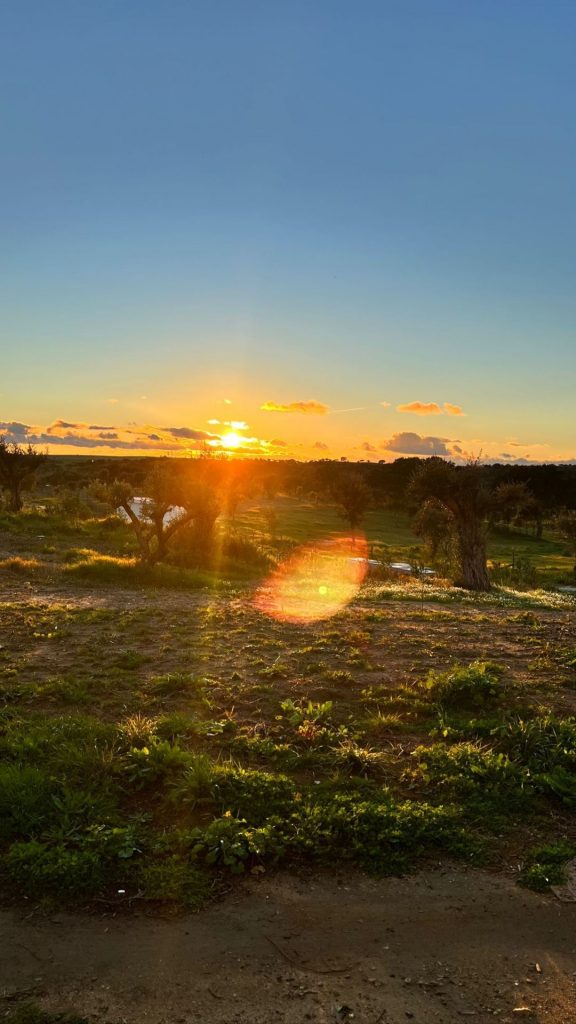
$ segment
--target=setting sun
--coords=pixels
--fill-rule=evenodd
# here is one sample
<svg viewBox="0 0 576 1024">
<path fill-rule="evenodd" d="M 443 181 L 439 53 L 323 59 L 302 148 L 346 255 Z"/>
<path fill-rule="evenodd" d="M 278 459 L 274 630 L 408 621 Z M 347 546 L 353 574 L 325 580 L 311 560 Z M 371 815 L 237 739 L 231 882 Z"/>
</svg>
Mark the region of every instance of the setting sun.
<svg viewBox="0 0 576 1024">
<path fill-rule="evenodd" d="M 238 433 L 234 432 L 229 432 L 221 436 L 221 441 L 222 447 L 227 448 L 237 448 L 241 446 L 243 439 Z"/>
</svg>

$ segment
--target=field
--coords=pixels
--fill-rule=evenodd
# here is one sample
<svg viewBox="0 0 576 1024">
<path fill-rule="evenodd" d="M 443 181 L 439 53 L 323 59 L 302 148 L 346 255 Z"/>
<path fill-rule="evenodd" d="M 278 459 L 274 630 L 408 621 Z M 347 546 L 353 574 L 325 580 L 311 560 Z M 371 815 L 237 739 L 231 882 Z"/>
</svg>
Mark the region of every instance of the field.
<svg viewBox="0 0 576 1024">
<path fill-rule="evenodd" d="M 71 523 L 34 511 L 19 517 L 4 516 L 0 545 L 0 800 L 1 886 L 5 905 L 27 905 L 49 915 L 62 908 L 113 914 L 169 915 L 221 904 L 255 886 L 291 873 L 288 880 L 336 870 L 346 880 L 359 870 L 376 879 L 443 864 L 505 873 L 507 879 L 543 893 L 564 879 L 565 865 L 576 853 L 576 609 L 573 597 L 546 591 L 496 590 L 479 598 L 439 583 L 368 581 L 351 604 L 330 619 L 312 624 L 281 623 L 254 607 L 254 592 L 262 577 L 233 566 L 225 576 L 165 566 L 138 574 L 129 528 L 108 520 Z M 281 545 L 323 535 L 341 525 L 334 514 L 292 503 L 279 508 L 278 535 Z M 407 520 L 382 512 L 366 529 L 375 550 L 382 535 L 394 557 L 409 554 L 414 545 Z M 544 572 L 561 557 L 556 541 L 525 538 L 494 542 L 494 554 L 504 560 L 511 544 L 529 549 Z M 263 511 L 254 509 L 239 514 L 236 528 L 264 543 Z M 541 1020 L 568 1021 L 543 1004 Z M 357 1019 L 371 1021 L 372 1002 Z"/>
</svg>

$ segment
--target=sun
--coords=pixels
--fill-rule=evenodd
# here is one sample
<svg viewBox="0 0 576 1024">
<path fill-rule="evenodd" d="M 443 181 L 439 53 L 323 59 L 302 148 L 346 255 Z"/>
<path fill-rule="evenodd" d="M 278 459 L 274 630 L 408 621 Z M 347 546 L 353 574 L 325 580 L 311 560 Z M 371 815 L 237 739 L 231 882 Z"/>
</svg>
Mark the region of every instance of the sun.
<svg viewBox="0 0 576 1024">
<path fill-rule="evenodd" d="M 240 447 L 244 439 L 237 432 L 229 432 L 221 436 L 221 443 L 223 448 L 231 449 Z"/>
</svg>

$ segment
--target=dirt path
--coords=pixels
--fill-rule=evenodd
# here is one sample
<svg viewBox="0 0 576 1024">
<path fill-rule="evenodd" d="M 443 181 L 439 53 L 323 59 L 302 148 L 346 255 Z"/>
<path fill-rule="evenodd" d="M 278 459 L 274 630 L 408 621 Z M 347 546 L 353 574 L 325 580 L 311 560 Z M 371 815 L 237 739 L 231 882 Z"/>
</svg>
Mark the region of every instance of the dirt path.
<svg viewBox="0 0 576 1024">
<path fill-rule="evenodd" d="M 7 910 L 0 913 L 0 1011 L 27 995 L 51 1011 L 74 1010 L 100 1021 L 160 1024 L 295 1024 L 352 1020 L 360 1024 L 450 1024 L 524 1021 L 551 1024 L 573 1024 L 576 1020 L 576 907 L 520 890 L 511 880 L 475 871 L 448 868 L 401 879 L 371 880 L 362 876 L 297 878 L 284 876 L 265 878 L 199 915 L 171 919 L 58 914 L 46 917 Z"/>
</svg>

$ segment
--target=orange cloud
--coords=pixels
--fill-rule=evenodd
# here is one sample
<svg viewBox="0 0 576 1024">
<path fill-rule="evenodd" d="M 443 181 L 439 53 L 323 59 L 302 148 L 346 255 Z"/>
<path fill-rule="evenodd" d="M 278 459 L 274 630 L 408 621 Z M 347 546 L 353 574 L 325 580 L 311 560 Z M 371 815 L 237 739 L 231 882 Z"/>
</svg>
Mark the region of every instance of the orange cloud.
<svg viewBox="0 0 576 1024">
<path fill-rule="evenodd" d="M 465 414 L 460 406 L 445 402 L 442 408 L 437 402 L 423 403 L 419 401 L 415 401 L 410 403 L 399 405 L 397 407 L 397 411 L 403 413 L 411 413 L 419 415 L 440 415 L 444 414 L 458 416 L 464 416 Z"/>
<path fill-rule="evenodd" d="M 435 415 L 442 414 L 442 409 L 438 404 L 433 402 L 429 403 L 423 403 L 419 401 L 415 401 L 410 403 L 397 406 L 397 411 L 403 413 L 413 413 L 419 415 Z"/>
<path fill-rule="evenodd" d="M 329 411 L 329 406 L 314 400 L 301 401 L 284 404 L 279 404 L 272 401 L 265 402 L 260 408 L 263 411 L 286 413 L 299 413 L 307 415 L 326 415 Z"/>
</svg>

